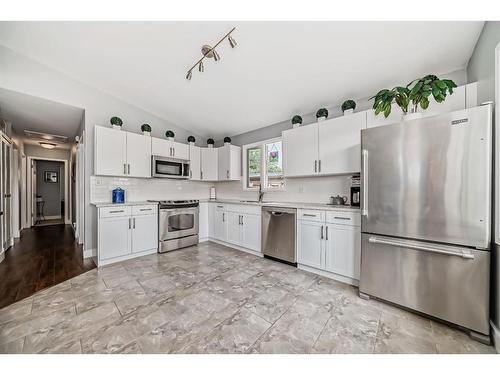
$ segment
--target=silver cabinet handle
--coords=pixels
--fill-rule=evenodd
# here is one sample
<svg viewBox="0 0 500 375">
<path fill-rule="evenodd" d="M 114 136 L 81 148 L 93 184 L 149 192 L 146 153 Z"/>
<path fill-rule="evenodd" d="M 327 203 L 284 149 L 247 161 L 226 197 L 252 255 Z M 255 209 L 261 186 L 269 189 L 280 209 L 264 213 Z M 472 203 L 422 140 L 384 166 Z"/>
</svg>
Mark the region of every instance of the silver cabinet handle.
<svg viewBox="0 0 500 375">
<path fill-rule="evenodd" d="M 229 171 L 228 169 L 226 175 L 227 179 L 229 179 Z"/>
<path fill-rule="evenodd" d="M 368 214 L 368 151 L 364 149 L 362 151 L 362 169 L 361 173 L 362 179 L 362 188 L 361 186 L 362 192 L 362 204 L 361 215 L 363 216 L 367 216 Z"/>
<path fill-rule="evenodd" d="M 202 181 L 203 177 L 203 171 L 200 171 L 200 178 Z"/>
<path fill-rule="evenodd" d="M 303 214 L 303 216 L 310 217 L 316 217 L 316 215 L 312 214 Z"/>
<path fill-rule="evenodd" d="M 243 219 L 243 215 L 241 215 L 241 225 L 244 225 Z"/>
<path fill-rule="evenodd" d="M 324 235 L 323 232 L 324 227 L 322 224 L 321 229 L 321 239 L 324 239 Z"/>
<path fill-rule="evenodd" d="M 223 220 L 221 221 L 225 222 L 225 213 L 223 213 L 222 218 Z"/>
<path fill-rule="evenodd" d="M 318 163 L 318 172 L 321 172 L 321 160 L 319 160 Z"/>
<path fill-rule="evenodd" d="M 325 238 L 328 242 L 328 226 L 326 226 L 326 236 Z"/>
<path fill-rule="evenodd" d="M 176 148 L 172 147 L 172 156 L 175 156 L 175 149 Z"/>
<path fill-rule="evenodd" d="M 314 163 L 314 171 L 316 174 L 317 170 L 317 160 L 315 160 Z"/>
<path fill-rule="evenodd" d="M 140 211 L 151 211 L 152 209 L 153 208 L 149 208 L 145 209 L 140 209 Z"/>
<path fill-rule="evenodd" d="M 124 210 L 115 210 L 111 211 L 108 212 L 112 213 L 117 213 L 124 212 Z"/>
<path fill-rule="evenodd" d="M 368 241 L 374 244 L 380 244 L 397 247 L 402 247 L 417 250 L 446 255 L 454 256 L 458 256 L 467 259 L 474 259 L 474 254 L 467 250 L 455 247 L 442 245 L 436 245 L 422 244 L 415 241 L 394 240 L 390 239 L 384 239 L 376 237 L 370 237 Z"/>
<path fill-rule="evenodd" d="M 192 178 L 192 170 L 190 170 L 189 173 L 190 178 Z"/>
<path fill-rule="evenodd" d="M 124 170 L 123 174 L 124 172 L 125 176 L 127 174 L 127 170 L 126 167 L 127 169 L 126 163 L 123 164 Z"/>
<path fill-rule="evenodd" d="M 133 229 L 137 228 L 136 227 L 136 218 L 133 218 Z"/>
<path fill-rule="evenodd" d="M 128 165 L 128 175 L 130 175 L 130 164 L 126 164 Z"/>
<path fill-rule="evenodd" d="M 131 218 L 128 219 L 129 229 L 131 229 Z"/>
<path fill-rule="evenodd" d="M 341 217 L 335 216 L 334 219 L 343 220 L 349 220 L 347 221 L 351 220 L 351 218 L 345 217 Z"/>
<path fill-rule="evenodd" d="M 218 205 L 217 208 L 223 208 L 223 206 Z"/>
</svg>

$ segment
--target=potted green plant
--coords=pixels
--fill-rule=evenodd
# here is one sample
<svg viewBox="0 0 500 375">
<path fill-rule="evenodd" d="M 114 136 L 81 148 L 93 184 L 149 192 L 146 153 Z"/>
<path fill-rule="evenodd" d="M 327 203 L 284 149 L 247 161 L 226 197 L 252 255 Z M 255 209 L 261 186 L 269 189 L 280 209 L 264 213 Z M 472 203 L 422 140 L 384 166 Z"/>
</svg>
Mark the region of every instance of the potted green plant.
<svg viewBox="0 0 500 375">
<path fill-rule="evenodd" d="M 174 140 L 175 135 L 173 131 L 169 130 L 168 129 L 165 134 L 167 138 L 167 140 L 171 141 L 175 141 Z"/>
<path fill-rule="evenodd" d="M 300 126 L 302 123 L 302 117 L 300 115 L 296 115 L 291 118 L 292 128 L 296 128 Z"/>
<path fill-rule="evenodd" d="M 207 140 L 207 146 L 208 148 L 212 148 L 214 147 L 214 143 L 215 143 L 214 139 L 210 138 L 208 139 Z"/>
<path fill-rule="evenodd" d="M 321 108 L 317 111 L 316 116 L 318 122 L 326 120 L 328 117 L 328 110 L 325 108 Z"/>
<path fill-rule="evenodd" d="M 408 95 L 410 90 L 405 87 L 398 86 L 391 89 L 383 89 L 381 90 L 369 100 L 374 99 L 374 103 L 373 108 L 375 111 L 375 115 L 377 115 L 382 112 L 386 118 L 390 115 L 392 108 L 392 103 L 396 102 L 401 109 L 404 115 L 406 115 L 408 111 L 409 99 Z"/>
<path fill-rule="evenodd" d="M 187 138 L 188 144 L 193 145 L 195 144 L 195 138 L 194 136 L 190 136 Z"/>
<path fill-rule="evenodd" d="M 143 135 L 150 136 L 152 130 L 150 125 L 148 124 L 142 124 L 141 126 L 141 130 L 143 134 Z"/>
<path fill-rule="evenodd" d="M 229 137 L 225 137 L 224 140 L 224 144 L 227 145 L 231 144 L 231 138 Z"/>
<path fill-rule="evenodd" d="M 347 100 L 341 105 L 341 109 L 342 109 L 344 115 L 353 113 L 356 107 L 356 103 L 354 100 L 350 99 L 348 100 Z"/>
<path fill-rule="evenodd" d="M 111 124 L 114 129 L 120 129 L 120 131 L 123 124 L 123 121 L 118 117 L 115 116 L 111 118 L 110 121 Z"/>
</svg>

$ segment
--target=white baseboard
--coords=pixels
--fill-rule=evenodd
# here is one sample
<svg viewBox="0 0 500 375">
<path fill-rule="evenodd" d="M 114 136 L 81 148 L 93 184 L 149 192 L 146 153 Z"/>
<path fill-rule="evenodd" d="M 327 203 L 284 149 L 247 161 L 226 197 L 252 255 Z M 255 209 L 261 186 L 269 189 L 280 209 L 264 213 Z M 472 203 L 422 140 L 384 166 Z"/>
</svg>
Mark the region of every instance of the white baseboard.
<svg viewBox="0 0 500 375">
<path fill-rule="evenodd" d="M 84 249 L 83 254 L 83 258 L 89 258 L 94 257 L 98 254 L 97 253 L 96 249 Z"/>
<path fill-rule="evenodd" d="M 62 219 L 60 218 L 62 218 L 61 215 L 54 215 L 52 216 L 44 216 L 44 220 Z"/>
<path fill-rule="evenodd" d="M 100 267 L 111 264 L 131 259 L 143 256 L 152 254 L 156 254 L 158 251 L 157 247 L 156 249 L 152 249 L 144 251 L 140 253 L 134 253 L 123 256 L 105 260 L 102 260 L 94 259 L 94 262 L 98 261 L 96 262 L 97 266 Z"/>
<path fill-rule="evenodd" d="M 317 269 L 316 268 L 300 264 L 299 265 L 298 263 L 297 268 L 303 270 L 323 276 L 329 278 L 333 279 L 340 282 L 356 286 L 359 286 L 359 281 L 355 279 L 348 277 L 336 274 L 328 271 Z"/>
<path fill-rule="evenodd" d="M 236 245 L 222 241 L 214 239 L 215 238 L 210 238 L 209 240 L 216 243 L 238 250 L 251 254 L 256 256 L 263 257 L 263 254 L 260 252 L 249 249 Z"/>
<path fill-rule="evenodd" d="M 500 354 L 500 331 L 491 320 L 490 323 L 490 324 L 492 328 L 492 333 L 493 343 L 496 351 Z"/>
</svg>

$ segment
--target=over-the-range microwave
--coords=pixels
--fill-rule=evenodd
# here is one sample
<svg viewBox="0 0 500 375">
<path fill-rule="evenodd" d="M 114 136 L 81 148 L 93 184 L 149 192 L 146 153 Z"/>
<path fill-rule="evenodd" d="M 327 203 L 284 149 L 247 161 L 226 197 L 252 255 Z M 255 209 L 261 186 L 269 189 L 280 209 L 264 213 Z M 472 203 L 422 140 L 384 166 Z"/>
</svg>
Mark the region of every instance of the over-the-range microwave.
<svg viewBox="0 0 500 375">
<path fill-rule="evenodd" d="M 167 178 L 188 179 L 190 171 L 189 168 L 189 161 L 181 159 L 171 158 L 156 156 L 152 156 L 152 176 L 156 178 Z"/>
</svg>

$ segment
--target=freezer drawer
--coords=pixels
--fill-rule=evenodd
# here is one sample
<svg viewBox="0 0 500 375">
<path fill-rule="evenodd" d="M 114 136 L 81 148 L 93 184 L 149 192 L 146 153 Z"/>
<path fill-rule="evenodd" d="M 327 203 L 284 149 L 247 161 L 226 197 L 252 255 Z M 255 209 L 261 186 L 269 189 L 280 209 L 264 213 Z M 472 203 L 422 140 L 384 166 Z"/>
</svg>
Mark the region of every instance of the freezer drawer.
<svg viewBox="0 0 500 375">
<path fill-rule="evenodd" d="M 486 335 L 489 335 L 489 286 L 490 252 L 458 247 L 402 239 L 362 233 L 362 242 L 360 292 L 451 322 Z"/>
</svg>

